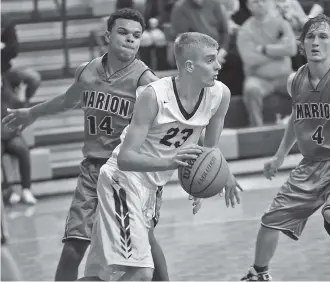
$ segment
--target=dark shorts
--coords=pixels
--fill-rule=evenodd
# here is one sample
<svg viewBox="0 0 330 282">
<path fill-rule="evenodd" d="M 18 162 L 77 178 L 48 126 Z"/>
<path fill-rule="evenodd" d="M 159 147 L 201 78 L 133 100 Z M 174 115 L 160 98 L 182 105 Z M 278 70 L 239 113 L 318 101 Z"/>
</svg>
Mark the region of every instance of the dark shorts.
<svg viewBox="0 0 330 282">
<path fill-rule="evenodd" d="M 291 171 L 289 178 L 281 188 L 271 205 L 269 210 L 263 216 L 261 221 L 263 226 L 279 230 L 293 239 L 298 240 L 304 228 L 309 217 L 324 204 L 330 196 L 330 161 L 319 162 L 303 159 L 297 167 Z"/>
<path fill-rule="evenodd" d="M 62 240 L 63 242 L 69 239 L 79 239 L 89 241 L 91 237 L 93 224 L 94 223 L 96 210 L 98 204 L 97 191 L 97 184 L 98 178 L 102 165 L 106 163 L 107 159 L 91 159 L 85 158 L 80 165 L 80 173 L 77 181 L 77 185 L 65 224 L 65 232 Z M 162 188 L 157 193 L 157 197 L 155 215 L 153 219 L 155 227 L 159 220 L 162 195 Z"/>
</svg>

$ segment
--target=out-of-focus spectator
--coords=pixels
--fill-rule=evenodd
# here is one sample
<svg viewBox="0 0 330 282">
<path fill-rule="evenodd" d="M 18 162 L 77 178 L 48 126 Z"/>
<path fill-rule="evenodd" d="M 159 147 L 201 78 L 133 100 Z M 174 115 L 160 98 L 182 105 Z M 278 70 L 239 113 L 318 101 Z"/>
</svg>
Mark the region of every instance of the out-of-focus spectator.
<svg viewBox="0 0 330 282">
<path fill-rule="evenodd" d="M 25 97 L 26 103 L 34 96 L 41 83 L 41 78 L 39 73 L 29 68 L 13 67 L 10 61 L 18 55 L 19 45 L 17 38 L 16 32 L 15 25 L 6 15 L 2 15 L 1 20 L 1 73 L 3 77 L 12 87 L 15 91 L 19 88 L 21 83 L 26 85 L 25 93 Z"/>
<path fill-rule="evenodd" d="M 2 125 L 1 128 L 1 160 L 4 153 L 8 153 L 14 156 L 18 159 L 20 176 L 21 176 L 22 193 L 21 195 L 15 191 L 11 193 L 8 200 L 10 204 L 15 204 L 22 200 L 27 204 L 36 204 L 37 201 L 31 191 L 31 172 L 30 151 L 28 146 L 23 138 L 19 132 L 14 132 L 10 130 L 6 127 Z M 11 87 L 7 81 L 2 81 L 1 88 L 1 120 L 7 113 L 7 108 L 17 108 L 22 106 L 20 101 L 16 98 Z M 9 188 L 7 183 L 3 183 L 5 187 L 2 188 Z M 4 174 L 4 180 L 6 177 Z"/>
<path fill-rule="evenodd" d="M 134 1 L 132 0 L 117 0 L 116 3 L 116 10 L 122 9 L 125 8 L 133 8 L 134 6 Z"/>
<path fill-rule="evenodd" d="M 296 38 L 298 37 L 301 32 L 303 25 L 307 21 L 309 17 L 313 17 L 317 15 L 323 11 L 320 1 L 315 1 L 320 3 L 314 3 L 309 15 L 306 14 L 301 4 L 298 0 L 273 0 L 274 8 L 269 10 L 274 10 L 275 15 L 278 15 L 289 22 L 295 34 Z M 292 64 L 293 70 L 296 70 L 304 64 L 306 63 L 306 58 L 299 53 L 292 57 Z"/>
<path fill-rule="evenodd" d="M 250 11 L 247 7 L 247 0 L 239 0 L 240 6 L 239 10 L 234 14 L 233 13 L 232 18 L 236 24 L 241 25 L 251 16 L 251 12 Z"/>
<path fill-rule="evenodd" d="M 240 24 L 236 22 L 237 18 L 233 17 L 242 10 L 240 1 L 236 0 L 221 0 L 221 2 L 225 8 L 229 19 L 228 24 L 230 38 L 228 50 L 228 53 L 226 57 L 226 61 L 222 64 L 222 68 L 219 72 L 218 79 L 227 85 L 231 91 L 232 95 L 242 95 L 242 87 L 244 78 L 244 74 L 243 70 L 242 61 L 238 52 L 236 44 L 237 30 L 239 29 L 241 22 Z"/>
<path fill-rule="evenodd" d="M 225 8 L 227 12 L 228 18 L 228 24 L 229 34 L 234 34 L 237 30 L 239 27 L 239 25 L 234 21 L 235 20 L 231 17 L 235 14 L 240 10 L 240 4 L 239 0 L 221 0 L 221 2 Z"/>
<path fill-rule="evenodd" d="M 148 22 L 148 29 L 152 42 L 152 48 L 153 54 L 155 59 L 153 64 L 152 65 L 155 69 L 160 70 L 165 70 L 169 68 L 169 66 L 167 62 L 167 42 L 166 37 L 164 33 L 160 28 L 159 26 L 159 22 L 157 18 L 150 18 Z"/>
<path fill-rule="evenodd" d="M 324 8 L 325 8 L 325 0 L 313 0 L 314 3 L 309 12 L 308 17 L 311 18 L 316 17 L 318 15 L 323 13 L 329 16 L 327 12 Z"/>
<path fill-rule="evenodd" d="M 286 84 L 288 75 L 292 72 L 291 61 L 290 57 L 294 56 L 297 52 L 297 47 L 294 33 L 289 23 L 280 17 L 275 16 L 270 12 L 271 0 L 248 0 L 247 3 L 252 15 L 241 27 L 238 33 L 237 44 L 243 63 L 245 75 L 243 94 L 245 103 L 249 117 L 250 126 L 259 126 L 263 125 L 263 99 L 268 96 L 274 93 L 286 93 Z"/>
<path fill-rule="evenodd" d="M 169 41 L 170 41 L 168 53 L 170 62 L 172 66 L 175 66 L 174 60 L 173 43 L 178 34 L 185 32 L 198 32 L 206 34 L 218 41 L 220 48 L 218 56 L 218 59 L 222 64 L 225 60 L 227 53 L 229 41 L 228 18 L 227 12 L 220 0 L 178 0 L 174 5 L 171 16 L 171 24 L 172 32 L 168 35 L 170 36 Z"/>
</svg>

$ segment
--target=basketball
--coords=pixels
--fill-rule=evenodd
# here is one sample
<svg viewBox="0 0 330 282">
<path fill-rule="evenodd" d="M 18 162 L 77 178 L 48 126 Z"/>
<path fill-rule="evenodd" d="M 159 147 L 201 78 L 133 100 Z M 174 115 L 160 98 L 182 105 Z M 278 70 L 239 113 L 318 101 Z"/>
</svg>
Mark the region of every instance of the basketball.
<svg viewBox="0 0 330 282">
<path fill-rule="evenodd" d="M 189 165 L 185 167 L 179 167 L 178 171 L 178 175 L 179 181 L 184 190 L 189 194 L 195 197 L 202 198 L 208 198 L 213 196 L 221 192 L 225 185 L 228 179 L 229 173 L 229 169 L 228 164 L 222 155 L 219 149 L 215 148 L 204 148 L 202 153 L 198 157 L 196 160 L 189 161 Z"/>
</svg>

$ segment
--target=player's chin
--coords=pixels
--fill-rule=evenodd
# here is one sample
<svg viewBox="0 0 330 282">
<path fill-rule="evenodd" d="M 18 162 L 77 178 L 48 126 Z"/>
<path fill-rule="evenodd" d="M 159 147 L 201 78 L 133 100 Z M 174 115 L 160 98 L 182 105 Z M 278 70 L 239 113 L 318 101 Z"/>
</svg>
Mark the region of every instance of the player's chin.
<svg viewBox="0 0 330 282">
<path fill-rule="evenodd" d="M 120 54 L 121 59 L 124 61 L 130 61 L 133 57 L 137 56 L 135 55 L 138 53 L 133 50 L 123 50 Z"/>
</svg>

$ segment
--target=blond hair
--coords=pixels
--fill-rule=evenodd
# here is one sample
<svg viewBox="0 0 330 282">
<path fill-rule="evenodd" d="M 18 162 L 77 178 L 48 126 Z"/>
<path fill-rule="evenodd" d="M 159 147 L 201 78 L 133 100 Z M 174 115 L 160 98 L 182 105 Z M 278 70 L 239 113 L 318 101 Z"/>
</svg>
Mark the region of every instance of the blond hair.
<svg viewBox="0 0 330 282">
<path fill-rule="evenodd" d="M 204 47 L 209 47 L 219 49 L 219 45 L 216 40 L 209 36 L 201 33 L 195 32 L 187 32 L 179 35 L 176 39 L 174 43 L 174 53 L 175 57 L 178 67 L 187 60 L 189 59 L 193 60 L 198 53 L 197 51 Z"/>
</svg>

